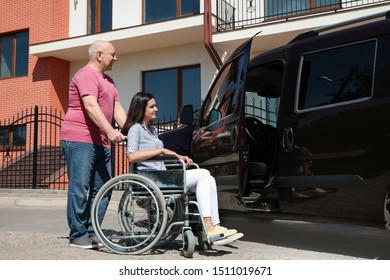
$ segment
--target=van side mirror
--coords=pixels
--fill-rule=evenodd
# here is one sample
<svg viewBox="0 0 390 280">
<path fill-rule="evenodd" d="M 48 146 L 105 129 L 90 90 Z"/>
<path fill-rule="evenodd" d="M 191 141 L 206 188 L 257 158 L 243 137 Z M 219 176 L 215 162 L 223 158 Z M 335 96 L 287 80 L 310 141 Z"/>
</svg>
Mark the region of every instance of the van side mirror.
<svg viewBox="0 0 390 280">
<path fill-rule="evenodd" d="M 184 106 L 183 106 L 181 111 L 180 114 L 180 123 L 185 124 L 192 125 L 193 123 L 193 105 L 186 105 Z"/>
</svg>

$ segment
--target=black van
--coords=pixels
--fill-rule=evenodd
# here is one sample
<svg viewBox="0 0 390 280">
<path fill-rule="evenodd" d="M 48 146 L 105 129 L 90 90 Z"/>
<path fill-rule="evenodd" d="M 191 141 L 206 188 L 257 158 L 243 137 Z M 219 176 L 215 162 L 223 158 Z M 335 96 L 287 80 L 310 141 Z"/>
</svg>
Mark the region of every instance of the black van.
<svg viewBox="0 0 390 280">
<path fill-rule="evenodd" d="M 389 14 L 375 15 L 301 34 L 287 45 L 249 59 L 252 38 L 237 49 L 225 63 L 214 80 L 194 123 L 190 105 L 183 108 L 181 120 L 186 126 L 160 136 L 166 146 L 189 155 L 201 166 L 210 170 L 217 180 L 221 209 L 257 210 L 361 220 L 383 223 L 389 228 L 390 214 L 390 26 Z"/>
</svg>

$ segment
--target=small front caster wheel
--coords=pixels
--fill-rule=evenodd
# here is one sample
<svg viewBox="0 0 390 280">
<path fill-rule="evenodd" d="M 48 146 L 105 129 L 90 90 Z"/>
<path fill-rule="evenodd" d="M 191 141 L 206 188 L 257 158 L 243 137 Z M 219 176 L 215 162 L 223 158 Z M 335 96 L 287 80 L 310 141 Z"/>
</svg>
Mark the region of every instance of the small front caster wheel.
<svg viewBox="0 0 390 280">
<path fill-rule="evenodd" d="M 187 258 L 192 258 L 193 254 L 195 250 L 195 245 L 194 236 L 191 230 L 185 230 L 183 234 L 183 255 Z"/>
</svg>

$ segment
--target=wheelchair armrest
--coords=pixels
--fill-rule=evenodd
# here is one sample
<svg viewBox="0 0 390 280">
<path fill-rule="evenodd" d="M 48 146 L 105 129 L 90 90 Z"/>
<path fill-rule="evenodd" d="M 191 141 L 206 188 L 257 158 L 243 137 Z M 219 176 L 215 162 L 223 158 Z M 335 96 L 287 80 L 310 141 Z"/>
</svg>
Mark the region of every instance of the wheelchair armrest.
<svg viewBox="0 0 390 280">
<path fill-rule="evenodd" d="M 164 162 L 165 166 L 169 167 L 170 166 L 178 167 L 184 169 L 185 169 L 185 164 L 182 160 L 177 157 L 173 155 L 164 155 L 164 154 L 142 161 L 145 162 L 155 162 L 159 161 L 160 162 Z"/>
<path fill-rule="evenodd" d="M 180 168 L 184 170 L 186 169 L 186 165 L 184 161 L 173 155 L 167 155 L 163 154 L 158 156 L 144 160 L 142 161 L 145 162 L 155 162 L 157 161 L 164 162 L 167 169 L 172 168 Z M 190 167 L 191 168 L 197 168 L 198 170 L 199 166 L 196 163 L 192 163 Z M 136 164 L 130 164 L 130 170 L 135 170 Z"/>
<path fill-rule="evenodd" d="M 185 170 L 186 168 L 185 162 L 180 159 L 176 156 L 172 155 L 165 155 L 163 154 L 158 156 L 141 161 L 144 162 L 164 162 L 164 163 L 167 168 L 176 167 L 174 168 L 179 168 Z M 131 163 L 130 166 L 130 170 L 132 171 L 137 170 L 136 165 L 137 167 L 137 163 Z"/>
<path fill-rule="evenodd" d="M 161 155 L 145 160 L 141 162 L 163 162 L 166 167 L 166 170 L 138 170 L 135 163 L 130 163 L 130 172 L 138 173 L 155 181 L 159 183 L 158 186 L 166 191 L 174 189 L 177 190 L 177 187 L 184 188 L 185 191 L 187 191 L 186 182 L 186 172 L 187 167 L 185 162 L 176 156 L 172 155 Z M 195 163 L 193 163 L 188 167 L 197 169 L 200 167 Z M 176 179 L 180 179 L 180 182 L 176 180 Z M 175 187 L 171 188 L 173 184 Z"/>
<path fill-rule="evenodd" d="M 178 161 L 181 160 L 177 157 L 173 155 L 167 155 L 164 154 L 160 155 L 143 161 Z"/>
<path fill-rule="evenodd" d="M 179 166 L 181 168 L 186 169 L 186 165 L 185 164 L 182 160 L 177 157 L 173 155 L 167 155 L 163 154 L 146 160 L 144 161 L 163 161 L 165 164 L 167 168 L 172 167 L 177 167 Z M 199 169 L 199 165 L 195 163 L 192 163 L 189 168 L 194 168 Z"/>
</svg>

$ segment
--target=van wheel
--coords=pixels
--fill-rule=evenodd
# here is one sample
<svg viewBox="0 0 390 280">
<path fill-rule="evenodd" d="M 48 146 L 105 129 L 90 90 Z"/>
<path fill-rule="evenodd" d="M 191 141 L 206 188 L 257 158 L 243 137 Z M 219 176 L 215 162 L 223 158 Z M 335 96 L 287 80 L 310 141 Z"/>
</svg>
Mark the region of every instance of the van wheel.
<svg viewBox="0 0 390 280">
<path fill-rule="evenodd" d="M 386 230 L 390 230 L 390 189 L 388 189 L 385 196 L 384 207 L 384 214 L 385 228 Z"/>
</svg>

